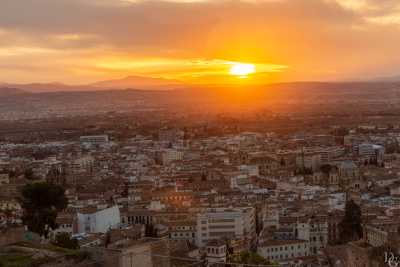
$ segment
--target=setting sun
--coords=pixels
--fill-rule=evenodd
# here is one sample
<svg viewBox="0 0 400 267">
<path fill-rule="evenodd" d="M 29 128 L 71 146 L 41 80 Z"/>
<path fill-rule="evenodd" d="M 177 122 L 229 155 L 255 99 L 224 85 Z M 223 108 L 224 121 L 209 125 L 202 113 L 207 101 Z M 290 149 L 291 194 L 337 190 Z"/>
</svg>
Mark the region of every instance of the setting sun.
<svg viewBox="0 0 400 267">
<path fill-rule="evenodd" d="M 230 74 L 233 75 L 242 77 L 246 77 L 246 76 L 255 72 L 255 66 L 252 64 L 234 63 L 230 69 Z"/>
</svg>

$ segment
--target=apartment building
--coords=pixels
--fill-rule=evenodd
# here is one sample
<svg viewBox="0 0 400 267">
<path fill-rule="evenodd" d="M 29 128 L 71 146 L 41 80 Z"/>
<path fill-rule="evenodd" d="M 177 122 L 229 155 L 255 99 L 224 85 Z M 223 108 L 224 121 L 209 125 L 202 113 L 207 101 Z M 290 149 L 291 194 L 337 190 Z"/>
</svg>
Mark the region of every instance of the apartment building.
<svg viewBox="0 0 400 267">
<path fill-rule="evenodd" d="M 255 209 L 251 207 L 246 207 L 242 208 L 222 208 L 208 209 L 202 212 L 197 215 L 197 222 L 196 231 L 197 229 L 196 243 L 199 247 L 203 247 L 209 240 L 226 238 L 235 239 L 242 239 L 253 240 L 256 234 L 255 217 Z"/>
<path fill-rule="evenodd" d="M 290 260 L 294 258 L 308 256 L 310 253 L 310 248 L 308 242 L 304 240 L 268 240 L 258 246 L 258 253 L 263 257 L 269 260 L 274 261 L 286 261 Z"/>
</svg>

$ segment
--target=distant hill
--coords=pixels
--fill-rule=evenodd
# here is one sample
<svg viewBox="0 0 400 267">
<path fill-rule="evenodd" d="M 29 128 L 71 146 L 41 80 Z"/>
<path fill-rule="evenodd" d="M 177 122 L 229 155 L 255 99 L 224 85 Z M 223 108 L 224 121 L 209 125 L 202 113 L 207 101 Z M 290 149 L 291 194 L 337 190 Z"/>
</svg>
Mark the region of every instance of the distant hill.
<svg viewBox="0 0 400 267">
<path fill-rule="evenodd" d="M 17 88 L 1 87 L 0 88 L 0 97 L 14 96 L 19 95 L 26 93 L 25 91 Z"/>
<path fill-rule="evenodd" d="M 4 86 L 15 88 L 19 88 L 27 92 L 37 93 L 48 92 L 58 92 L 63 91 L 67 92 L 76 91 L 95 91 L 100 89 L 98 88 L 90 88 L 89 86 L 85 85 L 68 85 L 61 83 L 32 83 L 28 84 L 4 84 Z"/>
<path fill-rule="evenodd" d="M 253 86 L 211 86 L 187 87 L 175 90 L 125 89 L 106 89 L 98 87 L 88 86 L 79 91 L 79 87 L 73 87 L 73 90 L 67 90 L 68 87 L 53 84 L 53 88 L 63 89 L 59 91 L 51 91 L 31 93 L 9 87 L 0 89 L 0 93 L 8 97 L 0 97 L 0 117 L 32 118 L 51 116 L 80 116 L 84 114 L 103 114 L 109 112 L 154 112 L 161 111 L 188 112 L 192 111 L 209 112 L 224 112 L 263 109 L 267 109 L 274 112 L 297 112 L 314 113 L 329 112 L 343 114 L 351 114 L 355 112 L 367 114 L 399 114 L 398 108 L 400 104 L 400 83 L 392 82 L 349 82 L 345 83 L 313 82 L 299 82 L 295 83 L 284 83 Z M 34 90 L 42 90 L 48 88 L 35 85 Z"/>
<path fill-rule="evenodd" d="M 101 81 L 90 84 L 74 85 L 69 85 L 61 83 L 56 82 L 52 83 L 41 83 L 19 84 L 8 84 L 6 83 L 0 84 L 0 87 L 16 88 L 20 88 L 28 92 L 32 92 L 36 93 L 43 92 L 59 92 L 66 91 L 64 92 L 89 91 L 96 91 L 118 89 L 127 89 L 150 90 L 166 90 L 177 89 L 185 87 L 184 84 L 178 81 L 174 80 L 158 78 L 152 78 L 136 76 L 129 76 L 121 79 L 109 80 Z"/>
<path fill-rule="evenodd" d="M 135 76 L 129 76 L 121 79 L 119 79 L 102 81 L 90 84 L 89 83 L 89 87 L 92 87 L 108 89 L 128 89 L 128 88 L 132 89 L 136 88 L 137 89 L 148 89 L 167 90 L 179 88 L 184 86 L 184 84 L 176 80 L 159 78 L 154 78 Z"/>
<path fill-rule="evenodd" d="M 400 75 L 395 75 L 395 76 L 379 77 L 376 79 L 375 80 L 375 81 L 388 82 L 400 82 Z"/>
<path fill-rule="evenodd" d="M 296 92 L 296 94 L 307 95 L 311 93 L 337 94 L 339 91 L 344 94 L 352 94 L 358 91 L 369 92 L 378 92 L 382 90 L 389 90 L 400 91 L 400 75 L 398 78 L 394 77 L 381 80 L 374 80 L 362 82 L 298 82 L 276 83 L 257 85 L 225 85 L 221 84 L 215 85 L 211 84 L 203 85 L 188 85 L 176 80 L 157 78 L 153 78 L 134 76 L 129 76 L 121 79 L 107 80 L 89 84 L 75 85 L 69 85 L 61 83 L 41 83 L 19 84 L 12 84 L 0 83 L 0 90 L 2 87 L 4 92 L 0 93 L 6 95 L 10 95 L 22 92 L 29 93 L 78 92 L 110 91 L 131 89 L 136 91 L 175 91 L 173 90 L 183 91 L 187 94 L 193 93 L 202 95 L 207 94 L 213 94 L 219 92 L 229 93 L 234 88 L 241 88 L 257 92 L 270 94 L 272 92 L 279 94 L 291 93 Z"/>
</svg>

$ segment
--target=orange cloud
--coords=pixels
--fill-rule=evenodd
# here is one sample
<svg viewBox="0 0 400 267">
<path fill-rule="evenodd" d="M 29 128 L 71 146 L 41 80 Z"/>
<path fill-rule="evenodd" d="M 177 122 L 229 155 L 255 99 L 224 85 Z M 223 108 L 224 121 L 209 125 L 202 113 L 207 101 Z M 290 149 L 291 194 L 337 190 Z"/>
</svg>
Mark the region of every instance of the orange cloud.
<svg viewBox="0 0 400 267">
<path fill-rule="evenodd" d="M 193 82 L 226 82 L 229 62 L 248 62 L 256 65 L 259 72 L 253 78 L 253 82 L 356 79 L 367 77 L 391 74 L 400 67 L 400 60 L 397 55 L 400 41 L 399 14 L 399 4 L 397 0 L 240 0 L 235 1 L 215 0 L 192 1 L 176 0 L 167 1 L 71 0 L 3 0 L 0 12 L 0 81 L 21 82 L 58 80 L 73 83 L 88 82 L 131 75 L 175 78 Z M 30 12 L 19 12 L 26 9 Z"/>
</svg>

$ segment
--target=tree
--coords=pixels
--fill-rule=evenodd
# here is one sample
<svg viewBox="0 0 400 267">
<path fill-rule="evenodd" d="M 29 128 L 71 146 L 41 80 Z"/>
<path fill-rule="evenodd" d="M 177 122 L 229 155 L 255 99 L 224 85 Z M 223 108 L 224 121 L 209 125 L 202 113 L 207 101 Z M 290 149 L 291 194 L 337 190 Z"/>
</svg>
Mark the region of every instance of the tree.
<svg viewBox="0 0 400 267">
<path fill-rule="evenodd" d="M 29 168 L 24 171 L 24 175 L 27 180 L 35 180 L 36 178 L 36 177 L 32 169 L 30 168 Z"/>
<path fill-rule="evenodd" d="M 13 210 L 9 208 L 6 209 L 2 211 L 4 213 L 6 221 L 5 219 L 6 226 L 7 225 L 12 223 Z"/>
<path fill-rule="evenodd" d="M 323 164 L 320 168 L 320 169 L 324 174 L 329 175 L 330 172 L 332 168 L 332 166 L 328 164 Z"/>
<path fill-rule="evenodd" d="M 245 264 L 260 265 L 269 265 L 271 264 L 269 261 L 258 254 L 254 252 L 246 251 L 245 251 L 235 255 L 230 256 L 229 263 Z"/>
<path fill-rule="evenodd" d="M 340 243 L 346 243 L 352 241 L 359 240 L 362 236 L 363 231 L 362 230 L 362 216 L 361 209 L 352 199 L 346 203 L 345 210 L 345 215 L 339 225 L 338 224 L 339 230 Z"/>
<path fill-rule="evenodd" d="M 66 180 L 65 177 L 65 173 L 60 170 L 57 168 L 52 167 L 49 171 L 46 176 L 46 180 L 48 183 L 61 185 L 65 185 Z"/>
<path fill-rule="evenodd" d="M 344 136 L 348 134 L 349 132 L 349 130 L 348 129 L 343 127 L 338 127 L 340 128 L 335 129 L 334 134 L 336 136 Z"/>
<path fill-rule="evenodd" d="M 62 186 L 46 183 L 32 183 L 24 186 L 21 191 L 21 196 L 19 201 L 23 210 L 23 214 L 22 218 L 23 222 L 27 226 L 29 230 L 47 238 L 50 229 L 55 229 L 57 225 L 56 222 L 56 218 L 58 213 L 67 207 L 68 201 L 65 195 L 65 190 Z"/>
<path fill-rule="evenodd" d="M 157 232 L 153 225 L 154 224 L 146 224 L 145 227 L 145 236 L 148 237 L 155 237 L 157 236 Z"/>
<path fill-rule="evenodd" d="M 104 244 L 106 248 L 110 245 L 111 241 L 111 234 L 110 230 L 108 231 L 107 231 L 104 242 Z"/>
<path fill-rule="evenodd" d="M 58 235 L 57 233 L 55 240 L 54 245 L 64 248 L 71 249 L 77 249 L 79 248 L 79 244 L 77 240 L 78 239 L 73 238 L 72 239 L 68 233 L 59 233 Z"/>
</svg>

